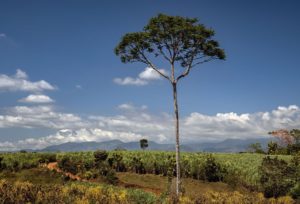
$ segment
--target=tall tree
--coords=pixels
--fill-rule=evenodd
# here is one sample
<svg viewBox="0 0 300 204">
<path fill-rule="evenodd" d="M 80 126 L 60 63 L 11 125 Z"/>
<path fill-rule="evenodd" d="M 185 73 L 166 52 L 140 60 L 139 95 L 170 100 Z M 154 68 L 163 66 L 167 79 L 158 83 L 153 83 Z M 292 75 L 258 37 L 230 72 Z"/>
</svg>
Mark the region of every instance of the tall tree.
<svg viewBox="0 0 300 204">
<path fill-rule="evenodd" d="M 177 97 L 177 85 L 180 80 L 188 75 L 192 69 L 198 65 L 217 59 L 225 60 L 225 52 L 219 47 L 219 43 L 213 39 L 214 31 L 205 27 L 203 24 L 199 24 L 198 19 L 194 18 L 188 18 L 177 16 L 171 16 L 160 14 L 157 16 L 153 17 L 141 32 L 128 33 L 123 36 L 120 42 L 115 49 L 115 54 L 120 56 L 122 63 L 142 62 L 157 72 L 161 76 L 170 82 L 172 86 L 175 121 L 176 149 L 176 194 L 179 195 L 180 181 L 180 168 L 179 115 Z M 170 66 L 170 70 L 169 75 L 163 72 L 153 63 L 153 59 L 157 57 L 162 57 Z"/>
<path fill-rule="evenodd" d="M 140 141 L 140 145 L 141 149 L 145 150 L 148 146 L 148 140 L 146 139 L 141 139 Z"/>
</svg>

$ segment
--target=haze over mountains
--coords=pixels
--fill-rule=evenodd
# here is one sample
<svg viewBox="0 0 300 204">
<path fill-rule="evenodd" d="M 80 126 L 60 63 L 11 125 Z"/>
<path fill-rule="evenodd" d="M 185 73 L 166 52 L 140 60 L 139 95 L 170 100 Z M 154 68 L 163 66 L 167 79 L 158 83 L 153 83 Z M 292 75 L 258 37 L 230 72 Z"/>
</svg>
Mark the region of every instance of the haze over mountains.
<svg viewBox="0 0 300 204">
<path fill-rule="evenodd" d="M 209 143 L 204 143 L 182 144 L 181 147 L 181 151 L 192 152 L 202 151 L 209 152 L 242 152 L 247 150 L 250 144 L 260 142 L 263 148 L 266 148 L 267 144 L 272 138 L 259 138 L 255 139 L 244 139 L 246 140 L 238 139 L 227 139 L 221 142 Z M 139 141 L 135 142 L 123 142 L 119 140 L 109 140 L 111 141 L 99 142 L 84 142 L 78 143 L 74 142 L 70 142 L 57 145 L 49 146 L 45 148 L 37 151 L 48 152 L 55 152 L 60 151 L 64 152 L 79 151 L 93 151 L 98 149 L 107 150 L 121 149 L 132 150 L 140 150 L 140 146 Z M 150 150 L 158 150 L 171 151 L 175 150 L 174 144 L 161 144 L 151 141 L 148 142 L 149 145 L 147 149 Z"/>
</svg>

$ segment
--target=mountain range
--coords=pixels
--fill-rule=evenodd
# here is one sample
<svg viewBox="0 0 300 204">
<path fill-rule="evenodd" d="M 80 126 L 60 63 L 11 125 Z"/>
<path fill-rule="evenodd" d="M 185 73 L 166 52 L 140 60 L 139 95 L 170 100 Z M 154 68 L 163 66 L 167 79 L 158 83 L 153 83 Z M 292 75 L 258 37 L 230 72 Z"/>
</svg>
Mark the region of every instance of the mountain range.
<svg viewBox="0 0 300 204">
<path fill-rule="evenodd" d="M 257 138 L 255 139 L 227 139 L 223 141 L 219 142 L 204 143 L 200 143 L 182 144 L 181 147 L 181 151 L 190 152 L 198 152 L 202 151 L 207 152 L 242 152 L 247 151 L 249 145 L 257 142 L 261 144 L 264 149 L 266 148 L 268 143 L 273 139 L 271 138 Z M 98 149 L 107 150 L 123 149 L 130 150 L 140 150 L 140 145 L 139 141 L 135 142 L 123 142 L 119 140 L 108 140 L 110 141 L 98 142 L 82 142 L 78 143 L 74 142 L 69 142 L 57 145 L 52 145 L 40 150 L 33 150 L 31 151 L 48 152 L 61 152 L 84 151 L 93 151 Z M 175 151 L 175 144 L 163 144 L 157 143 L 153 141 L 149 141 L 147 150 L 152 150 Z"/>
</svg>

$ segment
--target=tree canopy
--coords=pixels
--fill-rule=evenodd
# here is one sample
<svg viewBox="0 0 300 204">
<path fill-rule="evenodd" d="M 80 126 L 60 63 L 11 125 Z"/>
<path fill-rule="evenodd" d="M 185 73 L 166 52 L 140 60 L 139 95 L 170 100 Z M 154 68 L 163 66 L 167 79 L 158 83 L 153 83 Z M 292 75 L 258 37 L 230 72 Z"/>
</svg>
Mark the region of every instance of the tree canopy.
<svg viewBox="0 0 300 204">
<path fill-rule="evenodd" d="M 219 47 L 219 43 L 213 39 L 214 31 L 205 27 L 204 25 L 198 23 L 198 19 L 194 18 L 188 18 L 177 16 L 171 16 L 160 14 L 159 15 L 150 19 L 149 23 L 145 26 L 141 32 L 128 33 L 123 36 L 120 42 L 115 49 L 115 54 L 120 56 L 122 62 L 126 63 L 130 62 L 141 62 L 157 71 L 160 75 L 174 83 L 183 77 L 189 74 L 190 70 L 197 65 L 216 59 L 225 59 L 225 52 Z M 173 66 L 178 63 L 185 69 L 177 76 L 175 76 L 173 70 L 170 76 L 163 73 L 149 60 L 161 56 Z"/>
</svg>

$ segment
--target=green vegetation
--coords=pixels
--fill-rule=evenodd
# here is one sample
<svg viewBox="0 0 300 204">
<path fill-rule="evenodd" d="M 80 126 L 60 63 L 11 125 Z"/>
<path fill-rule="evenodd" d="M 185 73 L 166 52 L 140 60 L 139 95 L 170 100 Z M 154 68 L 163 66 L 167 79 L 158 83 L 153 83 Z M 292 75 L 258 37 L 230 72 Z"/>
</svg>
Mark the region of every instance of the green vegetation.
<svg viewBox="0 0 300 204">
<path fill-rule="evenodd" d="M 17 171 L 23 169 L 28 169 L 32 168 L 37 167 L 41 164 L 52 162 L 56 162 L 56 154 L 52 153 L 38 153 L 40 154 L 34 153 L 27 153 L 21 152 L 19 153 L 0 153 L 0 170 L 5 169 L 11 171 Z"/>
<path fill-rule="evenodd" d="M 119 196 L 123 191 L 130 197 L 131 193 L 143 200 L 148 200 L 139 203 L 167 203 L 176 198 L 175 194 L 176 188 L 174 177 L 176 174 L 175 153 L 158 151 L 112 151 L 108 152 L 99 150 L 94 152 L 79 152 L 51 154 L 47 153 L 8 153 L 0 154 L 1 165 L 0 179 L 5 179 L 4 183 L 9 183 L 11 188 L 17 188 L 22 183 L 36 193 L 40 190 L 42 196 L 51 196 L 49 188 L 68 192 L 71 184 L 78 185 L 86 191 L 97 191 L 99 186 L 114 184 L 108 188 Z M 181 173 L 183 177 L 183 203 L 202 203 L 214 199 L 222 201 L 222 196 L 232 196 L 232 199 L 241 200 L 251 200 L 260 199 L 265 203 L 270 202 L 263 195 L 276 202 L 281 199 L 292 199 L 288 197 L 279 197 L 289 195 L 295 199 L 299 198 L 300 156 L 278 155 L 271 155 L 265 158 L 265 155 L 249 153 L 235 154 L 216 153 L 212 154 L 202 153 L 182 153 L 181 158 Z M 90 195 L 81 194 L 74 195 L 69 202 L 83 200 L 92 204 Z M 64 195 L 58 194 L 59 198 L 59 202 L 65 202 Z M 138 188 L 145 194 L 141 194 L 132 190 Z M 123 203 L 132 202 L 127 196 Z M 48 170 L 49 166 L 56 166 L 57 169 Z M 97 188 L 91 187 L 81 187 L 88 185 L 96 185 Z M 275 201 L 272 197 L 278 197 Z M 18 165 L 14 165 L 17 161 Z"/>
<path fill-rule="evenodd" d="M 111 186 L 103 185 L 97 185 L 78 183 L 72 183 L 68 185 L 45 185 L 33 184 L 29 182 L 19 182 L 11 183 L 4 180 L 0 180 L 0 203 L 46 203 L 44 204 L 53 203 L 98 203 L 105 204 L 118 203 L 131 204 L 129 203 L 137 204 L 141 203 L 150 204 L 154 204 L 159 203 L 157 197 L 153 194 L 149 193 L 139 190 L 124 190 L 124 189 Z"/>
<path fill-rule="evenodd" d="M 140 145 L 141 149 L 145 150 L 148 146 L 148 140 L 146 139 L 141 139 L 140 141 Z"/>
<path fill-rule="evenodd" d="M 237 182 L 237 177 L 240 183 L 255 186 L 259 185 L 260 176 L 259 171 L 259 166 L 261 165 L 262 161 L 265 156 L 260 154 L 255 154 L 245 153 L 241 154 L 229 153 L 216 153 L 212 154 L 202 153 L 182 153 L 181 158 L 181 173 L 184 178 L 191 178 L 199 180 L 206 180 L 205 167 L 206 162 L 211 154 L 217 164 L 221 166 L 217 169 L 221 171 L 223 179 L 229 183 L 233 181 Z M 123 171 L 138 173 L 160 174 L 167 177 L 170 167 L 174 174 L 175 172 L 174 166 L 175 164 L 175 153 L 171 152 L 155 151 L 110 151 L 107 159 L 110 166 L 118 172 L 125 172 Z M 67 156 L 75 165 L 80 174 L 87 170 L 91 170 L 88 168 L 84 168 L 93 166 L 94 159 L 93 152 L 75 152 L 73 153 L 57 153 L 57 160 L 60 161 Z M 291 156 L 281 155 L 277 157 L 289 161 Z"/>
</svg>

